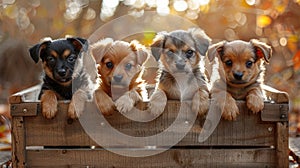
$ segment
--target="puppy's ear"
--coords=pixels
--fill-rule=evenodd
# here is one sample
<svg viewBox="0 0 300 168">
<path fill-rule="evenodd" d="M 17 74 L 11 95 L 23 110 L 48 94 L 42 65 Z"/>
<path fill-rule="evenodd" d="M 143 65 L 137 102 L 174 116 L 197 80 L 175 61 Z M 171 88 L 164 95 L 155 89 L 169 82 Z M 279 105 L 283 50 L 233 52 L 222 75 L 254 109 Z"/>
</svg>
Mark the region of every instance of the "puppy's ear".
<svg viewBox="0 0 300 168">
<path fill-rule="evenodd" d="M 144 50 L 138 50 L 137 53 L 137 63 L 140 65 L 142 65 L 148 60 L 149 56 L 148 52 Z"/>
<path fill-rule="evenodd" d="M 44 52 L 47 47 L 51 42 L 52 41 L 51 38 L 46 38 L 42 40 L 42 42 L 35 45 L 29 49 L 29 52 L 31 57 L 34 61 L 36 64 L 39 60 L 40 57 L 43 61 L 44 59 Z"/>
<path fill-rule="evenodd" d="M 192 28 L 187 31 L 191 34 L 191 35 L 195 42 L 196 49 L 201 55 L 205 56 L 211 41 L 211 40 L 205 33 L 202 29 L 198 28 Z"/>
<path fill-rule="evenodd" d="M 78 37 L 69 37 L 65 39 L 67 40 L 74 46 L 76 51 L 79 52 L 83 49 L 84 50 L 86 51 L 88 47 L 88 41 L 85 39 Z"/>
<path fill-rule="evenodd" d="M 161 32 L 157 34 L 154 39 L 152 44 L 150 45 L 151 49 L 151 52 L 154 57 L 156 60 L 157 61 L 159 60 L 162 53 L 163 48 L 163 44 L 165 40 L 166 32 Z"/>
<path fill-rule="evenodd" d="M 147 59 L 148 59 L 149 55 L 144 46 L 137 41 L 135 40 L 134 40 L 130 42 L 130 47 L 132 50 L 133 51 L 137 53 L 137 62 L 139 65 L 143 65 Z"/>
<path fill-rule="evenodd" d="M 252 43 L 252 47 L 253 46 L 256 57 L 260 59 L 263 58 L 264 58 L 265 62 L 268 63 L 269 63 L 269 61 L 272 56 L 272 48 L 268 45 L 265 43 L 258 41 L 260 40 L 255 39 L 251 39 L 250 42 L 251 45 Z"/>
<path fill-rule="evenodd" d="M 213 61 L 215 57 L 220 56 L 220 58 L 222 58 L 224 54 L 224 46 L 226 43 L 226 41 L 221 41 L 221 42 L 211 45 L 208 50 L 208 57 L 210 62 L 212 62 Z"/>
<path fill-rule="evenodd" d="M 100 40 L 97 42 L 91 45 L 91 53 L 94 58 L 96 62 L 96 63 L 100 63 L 103 57 L 108 50 L 110 46 L 111 47 L 113 43 L 114 42 L 112 38 L 106 38 L 102 40 Z"/>
</svg>

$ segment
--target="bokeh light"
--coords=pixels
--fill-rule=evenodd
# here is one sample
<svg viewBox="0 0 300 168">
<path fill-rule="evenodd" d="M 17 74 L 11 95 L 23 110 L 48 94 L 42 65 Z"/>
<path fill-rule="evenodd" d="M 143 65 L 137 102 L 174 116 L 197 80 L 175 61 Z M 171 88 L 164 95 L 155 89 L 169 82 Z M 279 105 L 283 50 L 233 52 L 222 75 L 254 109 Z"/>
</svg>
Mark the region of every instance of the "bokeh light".
<svg viewBox="0 0 300 168">
<path fill-rule="evenodd" d="M 85 15 L 84 14 L 84 19 L 88 20 L 92 20 L 96 18 L 96 13 L 94 9 L 90 8 L 88 8 L 88 9 Z"/>
<path fill-rule="evenodd" d="M 270 17 L 266 15 L 261 15 L 257 17 L 257 25 L 258 27 L 262 27 L 262 28 L 267 26 L 271 24 L 272 21 Z"/>
<path fill-rule="evenodd" d="M 156 4 L 158 8 L 161 7 L 167 7 L 169 4 L 169 0 L 156 0 Z"/>
<path fill-rule="evenodd" d="M 198 18 L 198 14 L 197 11 L 193 10 L 187 10 L 185 15 L 188 19 L 192 20 L 196 20 Z"/>
<path fill-rule="evenodd" d="M 116 8 L 119 4 L 119 0 L 103 0 L 102 5 L 104 7 L 112 8 Z"/>
<path fill-rule="evenodd" d="M 209 4 L 210 0 L 198 0 L 200 5 L 203 6 Z"/>
<path fill-rule="evenodd" d="M 147 5 L 147 6 L 151 8 L 156 6 L 156 0 L 145 0 L 145 2 Z"/>
<path fill-rule="evenodd" d="M 281 46 L 286 46 L 287 44 L 287 39 L 285 37 L 281 37 L 283 38 L 280 38 L 279 42 Z"/>
<path fill-rule="evenodd" d="M 27 28 L 30 24 L 30 20 L 27 15 L 27 12 L 25 8 L 21 8 L 17 17 L 16 22 L 20 30 L 24 30 L 27 29 Z"/>
<path fill-rule="evenodd" d="M 140 8 L 144 7 L 145 3 L 145 0 L 136 0 L 134 4 L 133 5 L 134 8 L 140 9 Z"/>
<path fill-rule="evenodd" d="M 168 15 L 170 12 L 170 8 L 167 6 L 159 6 L 159 8 L 158 6 L 156 10 L 159 15 L 164 16 Z"/>
<path fill-rule="evenodd" d="M 200 5 L 199 0 L 188 0 L 188 5 L 189 9 L 194 10 L 195 10 L 199 9 Z"/>
<path fill-rule="evenodd" d="M 131 6 L 137 1 L 135 0 L 125 0 L 123 1 L 124 5 Z"/>
<path fill-rule="evenodd" d="M 254 5 L 255 5 L 256 1 L 257 0 L 246 0 L 246 3 L 251 6 Z"/>
<path fill-rule="evenodd" d="M 188 5 L 186 1 L 184 0 L 176 0 L 175 2 L 174 0 L 173 6 L 176 11 L 181 12 L 185 11 L 188 7 Z"/>
</svg>

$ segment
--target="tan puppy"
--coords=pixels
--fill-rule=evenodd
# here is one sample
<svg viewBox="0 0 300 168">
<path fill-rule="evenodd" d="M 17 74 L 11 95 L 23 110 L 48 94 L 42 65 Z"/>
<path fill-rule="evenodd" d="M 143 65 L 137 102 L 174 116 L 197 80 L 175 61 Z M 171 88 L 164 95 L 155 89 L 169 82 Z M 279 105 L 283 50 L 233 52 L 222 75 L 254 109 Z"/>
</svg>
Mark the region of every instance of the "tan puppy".
<svg viewBox="0 0 300 168">
<path fill-rule="evenodd" d="M 156 60 L 159 61 L 159 70 L 156 88 L 153 94 L 150 98 L 149 109 L 155 115 L 161 114 L 164 110 L 167 100 L 167 99 L 180 100 L 192 100 L 192 111 L 203 115 L 208 111 L 209 101 L 209 94 L 206 81 L 206 77 L 202 71 L 200 63 L 201 61 L 201 55 L 205 56 L 210 43 L 210 38 L 200 29 L 194 28 L 187 31 L 180 30 L 174 31 L 168 33 L 164 32 L 159 33 L 155 38 L 151 48 L 152 53 Z"/>
<path fill-rule="evenodd" d="M 116 108 L 120 113 L 125 113 L 131 110 L 138 101 L 142 100 L 144 95 L 146 95 L 144 86 L 144 82 L 141 78 L 144 70 L 143 65 L 148 58 L 149 54 L 145 49 L 143 45 L 140 44 L 136 41 L 132 41 L 129 43 L 122 41 L 114 41 L 108 37 L 107 39 L 101 40 L 92 45 L 91 48 L 92 54 L 95 59 L 97 64 L 99 64 L 98 71 L 101 81 L 100 86 L 95 93 L 97 104 L 102 113 L 106 115 L 110 115 Z"/>
<path fill-rule="evenodd" d="M 253 113 L 257 113 L 264 108 L 264 95 L 260 85 L 262 84 L 263 80 L 264 69 L 263 62 L 268 63 L 272 55 L 272 51 L 271 47 L 255 39 L 253 39 L 248 42 L 238 40 L 230 42 L 223 41 L 213 45 L 209 48 L 208 55 L 211 62 L 214 61 L 215 64 L 219 64 L 218 73 L 219 77 L 215 76 L 211 77 L 218 80 L 212 81 L 211 97 L 217 102 L 213 104 L 223 108 L 222 117 L 228 120 L 235 120 L 239 112 L 239 110 L 236 104 L 235 100 L 246 100 L 247 106 Z"/>
</svg>

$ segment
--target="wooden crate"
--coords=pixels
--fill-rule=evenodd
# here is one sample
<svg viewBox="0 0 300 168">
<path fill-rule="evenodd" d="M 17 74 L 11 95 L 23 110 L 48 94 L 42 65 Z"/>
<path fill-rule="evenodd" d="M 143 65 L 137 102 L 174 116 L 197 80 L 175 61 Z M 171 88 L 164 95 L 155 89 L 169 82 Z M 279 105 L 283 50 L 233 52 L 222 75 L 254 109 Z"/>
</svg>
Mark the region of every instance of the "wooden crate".
<svg viewBox="0 0 300 168">
<path fill-rule="evenodd" d="M 10 97 L 12 121 L 12 133 L 13 149 L 12 153 L 13 167 L 123 167 L 190 167 L 288 167 L 288 111 L 289 107 L 287 94 L 268 88 L 268 94 L 274 101 L 265 103 L 265 107 L 262 113 L 255 115 L 250 112 L 246 107 L 244 101 L 237 101 L 238 105 L 241 112 L 236 121 L 228 121 L 222 120 L 209 138 L 202 143 L 198 142 L 198 138 L 204 119 L 198 118 L 189 132 L 181 141 L 170 149 L 156 155 L 145 157 L 130 157 L 119 155 L 102 148 L 89 137 L 78 120 L 73 121 L 67 118 L 68 101 L 63 101 L 59 102 L 59 111 L 57 117 L 51 120 L 44 119 L 41 114 L 40 102 L 36 100 L 39 90 L 39 85 L 35 87 L 25 90 Z M 153 121 L 145 123 L 131 121 L 118 113 L 106 118 L 110 124 L 120 131 L 129 135 L 144 137 L 145 136 L 154 135 L 166 129 L 176 118 L 179 105 L 179 101 L 169 101 L 164 113 L 159 117 Z M 159 147 L 152 149 L 133 146 L 129 147 L 116 146 L 110 150 L 138 150 L 142 151 L 153 150 L 157 150 Z M 176 136 L 177 132 L 172 132 L 167 136 Z"/>
</svg>

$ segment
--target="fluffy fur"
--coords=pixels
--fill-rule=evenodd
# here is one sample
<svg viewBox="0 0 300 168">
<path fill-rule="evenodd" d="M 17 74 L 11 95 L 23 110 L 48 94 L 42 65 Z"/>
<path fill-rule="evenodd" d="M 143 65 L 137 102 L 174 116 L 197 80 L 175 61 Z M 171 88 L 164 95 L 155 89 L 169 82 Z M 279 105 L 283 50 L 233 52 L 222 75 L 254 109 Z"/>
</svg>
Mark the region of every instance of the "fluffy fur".
<svg viewBox="0 0 300 168">
<path fill-rule="evenodd" d="M 98 65 L 98 73 L 100 76 L 101 81 L 100 86 L 95 93 L 97 104 L 101 112 L 105 115 L 111 115 L 115 109 L 122 113 L 126 113 L 130 111 L 134 106 L 138 102 L 142 100 L 147 96 L 144 82 L 141 78 L 144 70 L 144 62 L 148 59 L 149 55 L 144 46 L 140 44 L 134 40 L 129 43 L 124 41 L 115 41 L 109 38 L 107 38 L 97 42 L 91 46 L 92 53 Z"/>
<path fill-rule="evenodd" d="M 235 100 L 246 100 L 247 106 L 253 113 L 257 113 L 263 109 L 264 105 L 264 95 L 261 86 L 263 81 L 264 67 L 263 62 L 268 63 L 272 55 L 272 48 L 266 44 L 255 39 L 253 39 L 248 42 L 238 40 L 230 42 L 223 41 L 213 45 L 209 48 L 208 54 L 209 60 L 215 64 L 218 64 L 218 71 L 212 77 L 212 84 L 211 95 L 212 99 L 216 101 L 215 105 L 219 106 L 222 111 L 223 118 L 234 121 L 239 113 L 239 110 L 236 104 Z"/>
<path fill-rule="evenodd" d="M 203 72 L 203 68 L 201 56 L 205 56 L 210 43 L 210 39 L 204 32 L 204 31 L 198 28 L 194 28 L 187 31 L 182 30 L 178 30 L 167 33 L 168 32 L 160 32 L 155 38 L 151 47 L 152 54 L 159 63 L 159 69 L 157 79 L 156 87 L 154 92 L 150 98 L 149 108 L 152 114 L 157 115 L 161 114 L 164 110 L 166 103 L 168 99 L 179 100 L 183 101 L 188 100 L 192 100 L 192 111 L 197 113 L 203 115 L 207 112 L 209 104 L 209 94 L 207 86 L 207 80 L 205 75 Z"/>
<path fill-rule="evenodd" d="M 68 116 L 73 119 L 74 119 L 80 116 L 84 109 L 85 101 L 91 98 L 94 87 L 96 84 L 96 80 L 97 76 L 95 76 L 96 66 L 95 62 L 89 54 L 87 49 L 88 45 L 87 40 L 80 38 L 74 38 L 70 37 L 61 39 L 53 40 L 50 38 L 46 38 L 29 49 L 31 57 L 37 63 L 41 58 L 44 72 L 43 82 L 39 98 L 41 100 L 42 112 L 43 116 L 49 119 L 56 116 L 58 100 L 71 100 L 68 111 Z M 87 69 L 83 64 L 88 62 L 89 66 Z"/>
</svg>

